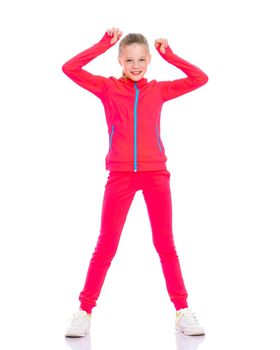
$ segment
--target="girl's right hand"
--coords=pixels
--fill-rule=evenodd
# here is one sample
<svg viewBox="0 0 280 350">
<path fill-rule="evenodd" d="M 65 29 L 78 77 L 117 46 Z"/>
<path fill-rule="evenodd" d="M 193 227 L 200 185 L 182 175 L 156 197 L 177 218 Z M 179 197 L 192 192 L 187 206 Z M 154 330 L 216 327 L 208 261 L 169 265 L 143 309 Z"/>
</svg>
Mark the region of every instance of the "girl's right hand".
<svg viewBox="0 0 280 350">
<path fill-rule="evenodd" d="M 111 28 L 110 30 L 110 27 L 107 31 L 107 34 L 112 37 L 111 41 L 109 42 L 112 44 L 114 44 L 119 40 L 123 33 L 118 29 L 120 28 L 113 28 L 115 27 Z"/>
</svg>

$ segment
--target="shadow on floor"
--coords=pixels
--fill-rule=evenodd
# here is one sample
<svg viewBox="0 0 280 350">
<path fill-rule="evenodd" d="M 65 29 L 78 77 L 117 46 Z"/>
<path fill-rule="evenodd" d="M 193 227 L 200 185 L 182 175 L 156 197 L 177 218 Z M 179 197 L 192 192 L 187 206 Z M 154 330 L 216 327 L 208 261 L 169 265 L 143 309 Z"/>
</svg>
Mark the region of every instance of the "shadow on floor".
<svg viewBox="0 0 280 350">
<path fill-rule="evenodd" d="M 197 350 L 200 344 L 204 341 L 205 337 L 206 336 L 187 336 L 180 332 L 175 332 L 176 348 L 176 350 Z M 72 338 L 66 337 L 65 340 L 67 345 L 69 349 L 74 350 L 94 350 L 91 345 L 91 340 L 90 335 L 87 335 L 87 336 L 79 338 Z M 172 350 L 174 349 L 169 349 Z"/>
</svg>

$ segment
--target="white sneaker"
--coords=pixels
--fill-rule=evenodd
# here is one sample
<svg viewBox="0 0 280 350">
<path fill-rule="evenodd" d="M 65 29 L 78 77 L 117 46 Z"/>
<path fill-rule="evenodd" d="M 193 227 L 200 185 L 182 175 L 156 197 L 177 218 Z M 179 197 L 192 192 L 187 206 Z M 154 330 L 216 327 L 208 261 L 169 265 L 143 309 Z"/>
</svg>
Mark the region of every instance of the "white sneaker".
<svg viewBox="0 0 280 350">
<path fill-rule="evenodd" d="M 204 335 L 205 333 L 204 329 L 199 323 L 194 313 L 188 308 L 184 308 L 177 311 L 176 312 L 175 329 L 180 332 L 184 333 L 186 335 Z"/>
<path fill-rule="evenodd" d="M 90 329 L 90 327 L 91 315 L 87 313 L 87 312 L 83 310 L 79 310 L 73 314 L 71 319 L 70 320 L 67 328 L 65 334 L 66 337 L 82 337 L 89 333 Z"/>
</svg>

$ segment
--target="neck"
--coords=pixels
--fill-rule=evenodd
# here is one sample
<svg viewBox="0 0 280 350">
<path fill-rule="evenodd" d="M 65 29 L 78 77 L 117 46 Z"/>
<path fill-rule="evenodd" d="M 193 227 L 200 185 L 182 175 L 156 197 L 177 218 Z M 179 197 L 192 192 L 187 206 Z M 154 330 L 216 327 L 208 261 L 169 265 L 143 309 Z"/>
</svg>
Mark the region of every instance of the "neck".
<svg viewBox="0 0 280 350">
<path fill-rule="evenodd" d="M 137 81 L 135 81 L 125 76 L 123 76 L 119 79 L 121 80 L 132 86 L 135 82 L 138 86 L 142 86 L 146 84 L 147 83 L 147 79 L 144 77 Z"/>
</svg>

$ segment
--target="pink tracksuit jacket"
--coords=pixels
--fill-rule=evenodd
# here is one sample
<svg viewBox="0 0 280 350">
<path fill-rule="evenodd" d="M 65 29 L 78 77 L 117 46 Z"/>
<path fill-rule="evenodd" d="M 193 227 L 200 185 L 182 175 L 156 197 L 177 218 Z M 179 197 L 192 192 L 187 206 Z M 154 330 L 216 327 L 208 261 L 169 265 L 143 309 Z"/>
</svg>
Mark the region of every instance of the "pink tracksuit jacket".
<svg viewBox="0 0 280 350">
<path fill-rule="evenodd" d="M 62 65 L 62 69 L 65 74 L 76 83 L 98 97 L 103 102 L 108 130 L 109 146 L 105 161 L 107 170 L 114 171 L 153 171 L 166 169 L 166 158 L 165 149 L 160 134 L 160 126 L 161 110 L 164 102 L 175 98 L 200 87 L 208 81 L 208 76 L 200 69 L 174 54 L 169 46 L 165 49 L 165 53 L 161 53 L 158 45 L 157 51 L 164 59 L 184 72 L 187 77 L 170 81 L 160 81 L 152 80 L 148 82 L 145 77 L 136 82 L 124 77 L 119 78 L 94 75 L 83 69 L 85 65 L 99 55 L 105 52 L 115 44 L 110 44 L 111 38 L 106 32 L 102 39 L 96 44 L 75 56 Z"/>
</svg>

